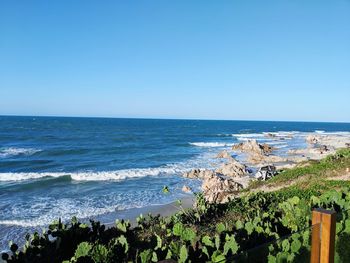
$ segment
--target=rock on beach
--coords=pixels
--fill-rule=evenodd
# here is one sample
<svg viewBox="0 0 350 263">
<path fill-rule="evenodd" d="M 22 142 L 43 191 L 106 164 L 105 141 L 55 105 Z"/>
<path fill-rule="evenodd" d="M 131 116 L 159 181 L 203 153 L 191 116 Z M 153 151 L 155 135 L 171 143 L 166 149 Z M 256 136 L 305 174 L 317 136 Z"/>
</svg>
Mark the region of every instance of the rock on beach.
<svg viewBox="0 0 350 263">
<path fill-rule="evenodd" d="M 229 162 L 222 165 L 222 166 L 215 170 L 216 173 L 226 176 L 232 177 L 243 176 L 249 173 L 250 172 L 247 166 L 243 164 L 242 164 L 233 158 L 229 161 Z"/>
<path fill-rule="evenodd" d="M 236 182 L 231 178 L 225 178 L 224 176 L 214 175 L 215 176 L 205 178 L 202 185 L 202 189 L 204 197 L 209 203 L 223 203 L 229 201 L 229 199 L 233 197 L 238 194 L 238 193 L 243 187 L 240 183 Z"/>
</svg>

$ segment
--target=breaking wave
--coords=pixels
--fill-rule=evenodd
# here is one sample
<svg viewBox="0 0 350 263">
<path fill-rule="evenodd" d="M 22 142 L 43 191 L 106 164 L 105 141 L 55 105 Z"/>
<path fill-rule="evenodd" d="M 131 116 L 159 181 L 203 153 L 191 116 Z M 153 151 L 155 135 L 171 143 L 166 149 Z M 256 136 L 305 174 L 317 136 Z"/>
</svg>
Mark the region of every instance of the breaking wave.
<svg viewBox="0 0 350 263">
<path fill-rule="evenodd" d="M 20 155 L 26 155 L 26 156 L 35 154 L 36 153 L 41 151 L 40 149 L 30 148 L 25 148 L 7 147 L 9 148 L 4 148 L 0 149 L 0 157 L 10 157 Z"/>
<path fill-rule="evenodd" d="M 187 169 L 174 165 L 173 166 L 154 168 L 150 168 L 130 169 L 110 171 L 88 172 L 71 172 L 73 173 L 65 172 L 30 172 L 26 173 L 24 172 L 16 173 L 12 172 L 6 173 L 0 173 L 0 181 L 20 181 L 38 179 L 50 177 L 54 177 L 54 178 L 66 176 L 70 176 L 71 179 L 77 181 L 96 181 L 123 180 L 129 178 L 135 178 L 149 176 L 155 176 L 165 174 L 169 175 L 183 172 Z"/>
</svg>

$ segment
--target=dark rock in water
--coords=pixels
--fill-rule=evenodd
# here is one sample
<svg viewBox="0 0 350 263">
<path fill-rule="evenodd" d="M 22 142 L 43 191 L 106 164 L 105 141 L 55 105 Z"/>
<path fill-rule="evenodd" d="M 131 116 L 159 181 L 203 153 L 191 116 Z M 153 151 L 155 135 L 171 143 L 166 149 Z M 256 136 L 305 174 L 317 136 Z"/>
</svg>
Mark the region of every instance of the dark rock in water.
<svg viewBox="0 0 350 263">
<path fill-rule="evenodd" d="M 271 133 L 267 133 L 266 132 L 265 137 L 272 138 L 276 138 L 277 137 L 276 134 Z"/>
<path fill-rule="evenodd" d="M 268 165 L 266 166 L 260 167 L 258 171 L 255 175 L 256 178 L 260 180 L 266 181 L 266 180 L 271 178 L 277 174 L 277 171 L 275 166 L 273 165 Z"/>
</svg>

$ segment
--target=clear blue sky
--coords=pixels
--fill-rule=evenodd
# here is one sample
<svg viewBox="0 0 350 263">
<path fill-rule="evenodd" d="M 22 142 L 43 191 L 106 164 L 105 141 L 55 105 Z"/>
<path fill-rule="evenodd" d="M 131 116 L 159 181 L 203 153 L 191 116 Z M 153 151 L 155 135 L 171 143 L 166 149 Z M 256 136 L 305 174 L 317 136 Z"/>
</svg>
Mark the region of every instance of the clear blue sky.
<svg viewBox="0 0 350 263">
<path fill-rule="evenodd" d="M 192 1 L 188 0 L 164 1 L 70 1 L 19 1 L 13 0 L 0 2 L 0 115 L 29 115 L 140 117 L 171 118 L 228 119 L 272 120 L 350 121 L 350 0 L 343 0 L 237 1 Z"/>
</svg>

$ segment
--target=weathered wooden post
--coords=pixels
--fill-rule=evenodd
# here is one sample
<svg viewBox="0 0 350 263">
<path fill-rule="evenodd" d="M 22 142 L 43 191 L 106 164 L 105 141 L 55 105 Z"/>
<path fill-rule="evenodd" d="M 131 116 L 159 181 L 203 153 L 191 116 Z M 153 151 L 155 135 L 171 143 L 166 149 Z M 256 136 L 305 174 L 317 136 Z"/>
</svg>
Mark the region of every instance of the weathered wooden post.
<svg viewBox="0 0 350 263">
<path fill-rule="evenodd" d="M 334 263 L 335 242 L 336 222 L 336 213 L 337 212 L 323 209 L 315 209 L 312 213 L 312 232 L 311 255 L 311 263 Z"/>
</svg>

